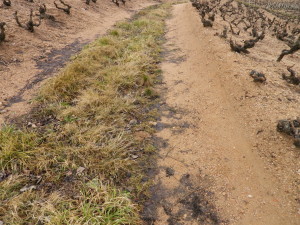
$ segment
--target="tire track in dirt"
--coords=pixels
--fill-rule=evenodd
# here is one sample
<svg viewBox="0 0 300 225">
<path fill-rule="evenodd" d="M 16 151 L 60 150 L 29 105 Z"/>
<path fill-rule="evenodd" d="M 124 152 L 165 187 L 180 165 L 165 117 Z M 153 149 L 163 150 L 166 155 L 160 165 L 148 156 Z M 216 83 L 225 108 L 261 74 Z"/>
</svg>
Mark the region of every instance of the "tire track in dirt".
<svg viewBox="0 0 300 225">
<path fill-rule="evenodd" d="M 167 23 L 166 61 L 161 65 L 164 73 L 163 83 L 160 88 L 165 97 L 165 104 L 161 105 L 162 115 L 161 121 L 157 125 L 159 129 L 157 136 L 160 140 L 164 140 L 158 162 L 158 174 L 155 179 L 157 185 L 152 189 L 153 197 L 147 204 L 143 216 L 148 223 L 160 225 L 171 224 L 224 224 L 267 225 L 300 224 L 292 202 L 270 171 L 266 170 L 265 162 L 253 148 L 254 144 L 249 130 L 245 127 L 244 120 L 247 115 L 239 112 L 239 103 L 231 97 L 231 90 L 238 88 L 228 80 L 224 82 L 220 77 L 234 74 L 235 62 L 231 54 L 227 54 L 228 49 L 220 49 L 216 40 L 211 40 L 202 26 L 198 15 L 189 3 L 174 6 L 173 15 Z"/>
</svg>

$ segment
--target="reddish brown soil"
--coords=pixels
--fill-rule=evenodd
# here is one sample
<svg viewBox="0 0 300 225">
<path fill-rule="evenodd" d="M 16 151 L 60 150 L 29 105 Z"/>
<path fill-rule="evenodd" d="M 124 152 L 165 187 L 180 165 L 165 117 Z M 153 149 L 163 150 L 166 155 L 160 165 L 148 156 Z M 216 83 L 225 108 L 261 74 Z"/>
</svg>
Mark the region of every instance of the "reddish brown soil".
<svg viewBox="0 0 300 225">
<path fill-rule="evenodd" d="M 158 225 L 185 224 L 191 225 L 202 224 L 270 225 L 299 225 L 299 150 L 294 146 L 291 138 L 276 132 L 276 124 L 279 119 L 298 117 L 300 110 L 300 102 L 299 87 L 288 84 L 280 76 L 286 69 L 286 65 L 296 64 L 295 70 L 300 71 L 300 53 L 288 56 L 280 63 L 276 62 L 277 56 L 285 46 L 275 38 L 268 35 L 265 39 L 252 49 L 248 56 L 232 52 L 227 41 L 214 35 L 222 29 L 221 19 L 217 18 L 213 28 L 204 28 L 197 11 L 189 3 L 174 6 L 172 18 L 167 22 L 168 26 L 165 61 L 162 66 L 163 72 L 163 82 L 161 89 L 166 101 L 162 103 L 162 120 L 155 126 L 159 129 L 158 136 L 163 143 L 158 163 L 159 171 L 156 177 L 156 185 L 153 190 L 153 199 L 147 203 L 144 218 Z M 248 73 L 253 69 L 266 73 L 267 80 L 265 84 L 255 83 Z"/>
</svg>

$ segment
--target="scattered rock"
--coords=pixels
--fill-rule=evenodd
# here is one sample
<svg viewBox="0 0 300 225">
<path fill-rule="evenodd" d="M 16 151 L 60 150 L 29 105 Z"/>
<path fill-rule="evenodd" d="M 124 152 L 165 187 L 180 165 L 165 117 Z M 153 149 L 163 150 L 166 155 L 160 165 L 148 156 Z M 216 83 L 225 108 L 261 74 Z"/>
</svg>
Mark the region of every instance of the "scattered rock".
<svg viewBox="0 0 300 225">
<path fill-rule="evenodd" d="M 29 186 L 27 185 L 20 189 L 20 192 L 24 192 L 28 191 L 35 190 L 37 189 L 36 185 L 31 185 Z"/>
<path fill-rule="evenodd" d="M 27 126 L 29 127 L 36 128 L 37 127 L 34 123 L 28 122 Z"/>
<path fill-rule="evenodd" d="M 157 122 L 151 121 L 150 120 L 149 124 L 154 127 L 157 125 Z"/>
<path fill-rule="evenodd" d="M 131 119 L 133 120 L 130 120 L 129 124 L 132 125 L 132 126 L 137 124 L 139 122 L 135 119 Z"/>
<path fill-rule="evenodd" d="M 136 159 L 140 156 L 136 155 L 132 155 L 130 156 L 134 159 Z"/>
</svg>

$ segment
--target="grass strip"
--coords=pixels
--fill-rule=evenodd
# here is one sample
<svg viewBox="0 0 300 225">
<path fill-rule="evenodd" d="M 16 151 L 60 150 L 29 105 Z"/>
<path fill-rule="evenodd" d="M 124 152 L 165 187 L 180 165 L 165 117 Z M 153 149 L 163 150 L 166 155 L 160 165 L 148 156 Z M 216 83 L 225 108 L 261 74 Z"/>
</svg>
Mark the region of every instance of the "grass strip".
<svg viewBox="0 0 300 225">
<path fill-rule="evenodd" d="M 161 4 L 141 11 L 130 21 L 117 23 L 108 34 L 85 47 L 82 52 L 72 58 L 71 62 L 55 77 L 47 82 L 41 89 L 37 99 L 36 107 L 29 116 L 32 127 L 7 125 L 0 130 L 0 220 L 7 224 L 73 224 L 140 224 L 139 213 L 141 209 L 138 202 L 147 195 L 147 190 L 151 182 L 147 181 L 147 168 L 151 168 L 151 161 L 155 155 L 155 149 L 151 140 L 151 135 L 154 131 L 151 122 L 156 120 L 157 113 L 154 105 L 158 102 L 153 86 L 161 72 L 159 65 L 166 19 L 171 5 Z"/>
</svg>

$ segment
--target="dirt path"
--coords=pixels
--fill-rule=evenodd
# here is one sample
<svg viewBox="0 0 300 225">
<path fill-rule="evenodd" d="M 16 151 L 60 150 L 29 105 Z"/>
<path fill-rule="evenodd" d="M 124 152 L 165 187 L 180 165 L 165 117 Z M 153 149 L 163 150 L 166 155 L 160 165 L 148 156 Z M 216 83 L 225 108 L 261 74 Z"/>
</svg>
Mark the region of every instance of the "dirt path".
<svg viewBox="0 0 300 225">
<path fill-rule="evenodd" d="M 293 152 L 289 149 L 286 141 L 278 142 L 275 138 L 266 140 L 260 145 L 256 132 L 260 126 L 264 126 L 264 119 L 269 117 L 277 121 L 272 116 L 268 116 L 266 108 L 254 107 L 258 100 L 245 102 L 239 97 L 247 95 L 244 85 L 248 85 L 250 90 L 264 89 L 255 85 L 248 78 L 234 79 L 246 59 L 231 52 L 223 40 L 213 36 L 213 32 L 202 27 L 197 13 L 189 3 L 174 6 L 173 16 L 167 23 L 166 61 L 161 65 L 164 72 L 164 83 L 160 88 L 165 94 L 165 103 L 162 107 L 162 120 L 157 125 L 159 137 L 163 146 L 158 164 L 159 170 L 156 180 L 157 186 L 153 189 L 154 196 L 145 211 L 145 219 L 158 225 L 173 224 L 219 224 L 258 225 L 285 225 L 300 224 L 299 216 L 295 198 L 297 194 L 296 188 L 293 183 L 297 177 L 295 169 L 299 166 Z M 288 163 L 289 169 L 277 163 L 284 175 L 276 172 L 276 168 L 271 166 L 272 162 L 261 156 L 262 151 L 268 152 L 277 149 L 283 149 L 290 152 L 288 156 L 279 158 Z M 275 128 L 270 126 L 264 133 L 272 132 Z M 264 112 L 261 118 L 254 117 Z M 156 216 L 152 210 L 156 208 Z"/>
</svg>

